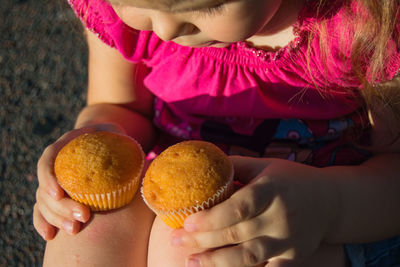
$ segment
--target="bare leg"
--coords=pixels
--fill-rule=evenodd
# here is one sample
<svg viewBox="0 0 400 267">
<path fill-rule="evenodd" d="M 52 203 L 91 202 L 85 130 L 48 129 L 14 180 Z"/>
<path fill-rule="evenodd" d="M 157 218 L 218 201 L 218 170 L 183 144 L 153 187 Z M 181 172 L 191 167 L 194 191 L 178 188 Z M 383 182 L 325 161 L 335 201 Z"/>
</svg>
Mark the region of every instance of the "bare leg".
<svg viewBox="0 0 400 267">
<path fill-rule="evenodd" d="M 153 225 L 150 237 L 148 257 L 148 267 L 157 267 L 161 266 L 166 267 L 185 267 L 185 260 L 189 255 L 201 252 L 201 250 L 197 250 L 175 247 L 170 244 L 170 236 L 173 230 L 162 222 L 157 216 Z M 274 266 L 307 267 L 343 267 L 350 266 L 347 259 L 343 246 L 323 245 L 316 251 L 316 253 L 299 266 L 292 263 L 277 262 L 268 264 L 261 264 L 258 266 L 276 267 Z"/>
<path fill-rule="evenodd" d="M 173 229 L 169 227 L 164 223 L 156 216 L 151 232 L 149 244 L 148 261 L 148 267 L 185 267 L 185 258 L 192 254 L 201 252 L 201 250 L 197 250 L 184 248 L 180 247 L 175 247 L 171 245 L 170 236 L 173 231 Z"/>
<path fill-rule="evenodd" d="M 44 266 L 136 266 L 146 266 L 147 257 L 148 241 L 152 223 L 154 219 L 154 214 L 147 207 L 141 198 L 140 194 L 136 194 L 135 198 L 129 205 L 114 211 L 93 214 L 93 218 L 78 234 L 73 236 L 69 235 L 63 231 L 59 231 L 55 239 L 47 243 L 44 260 Z"/>
</svg>

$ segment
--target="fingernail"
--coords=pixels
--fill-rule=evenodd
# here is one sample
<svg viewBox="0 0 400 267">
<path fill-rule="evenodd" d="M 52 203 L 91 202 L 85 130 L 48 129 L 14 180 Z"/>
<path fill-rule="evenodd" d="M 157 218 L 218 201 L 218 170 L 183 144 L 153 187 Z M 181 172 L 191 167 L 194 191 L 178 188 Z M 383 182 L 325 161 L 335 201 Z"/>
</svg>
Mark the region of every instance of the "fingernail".
<svg viewBox="0 0 400 267">
<path fill-rule="evenodd" d="M 70 221 L 65 221 L 63 224 L 63 226 L 64 230 L 70 234 L 74 233 L 73 232 L 73 223 Z"/>
<path fill-rule="evenodd" d="M 194 258 L 189 258 L 187 262 L 187 263 L 186 267 L 201 267 L 200 261 L 198 259 Z"/>
<path fill-rule="evenodd" d="M 83 215 L 79 212 L 76 212 L 76 211 L 72 213 L 74 219 L 78 220 L 79 221 L 84 223 Z"/>
<path fill-rule="evenodd" d="M 180 237 L 173 236 L 171 241 L 172 245 L 177 246 L 182 246 L 183 242 L 182 243 L 182 238 Z"/>
<path fill-rule="evenodd" d="M 43 230 L 39 232 L 39 233 L 44 240 L 46 240 L 46 231 Z"/>
<path fill-rule="evenodd" d="M 189 232 L 193 232 L 198 230 L 198 229 L 197 225 L 196 225 L 192 223 L 185 223 L 184 225 L 184 229 Z"/>
<path fill-rule="evenodd" d="M 48 192 L 51 197 L 57 200 L 57 192 L 51 189 L 48 191 Z"/>
</svg>

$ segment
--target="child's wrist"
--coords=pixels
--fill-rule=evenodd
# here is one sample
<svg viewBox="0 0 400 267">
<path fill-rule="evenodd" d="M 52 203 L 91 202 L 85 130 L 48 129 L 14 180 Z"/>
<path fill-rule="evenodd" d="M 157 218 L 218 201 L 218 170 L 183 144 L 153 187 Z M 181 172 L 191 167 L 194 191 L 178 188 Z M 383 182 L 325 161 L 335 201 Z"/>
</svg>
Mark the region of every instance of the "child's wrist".
<svg viewBox="0 0 400 267">
<path fill-rule="evenodd" d="M 104 131 L 117 133 L 127 135 L 127 133 L 125 129 L 118 124 L 116 123 L 106 122 L 108 123 L 94 123 L 87 122 L 83 123 L 77 123 L 74 128 L 77 129 L 86 128 L 91 129 L 96 132 L 99 131 Z"/>
<path fill-rule="evenodd" d="M 101 124 L 96 124 L 96 131 L 105 131 L 117 133 L 127 135 L 127 133 L 125 129 L 123 127 L 116 123 L 99 123 Z"/>
</svg>

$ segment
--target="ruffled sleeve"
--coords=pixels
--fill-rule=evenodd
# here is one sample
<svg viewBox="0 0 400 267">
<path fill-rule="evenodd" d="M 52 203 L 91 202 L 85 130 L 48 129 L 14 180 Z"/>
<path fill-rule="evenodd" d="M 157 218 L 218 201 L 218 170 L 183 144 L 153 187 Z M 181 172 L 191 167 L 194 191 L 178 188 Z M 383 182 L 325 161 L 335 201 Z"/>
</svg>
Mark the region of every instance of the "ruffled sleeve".
<svg viewBox="0 0 400 267">
<path fill-rule="evenodd" d="M 87 28 L 98 36 L 103 42 L 112 47 L 115 47 L 115 43 L 110 33 L 109 32 L 108 28 L 117 22 L 118 18 L 111 6 L 107 3 L 101 0 L 68 0 L 68 2 L 74 11 L 77 16 L 81 21 Z"/>
<path fill-rule="evenodd" d="M 116 49 L 128 60 L 136 63 L 151 56 L 152 51 L 149 51 L 149 42 L 154 42 L 154 37 L 151 32 L 139 31 L 133 29 L 127 25 L 119 18 L 110 4 L 103 0 L 67 0 L 77 16 L 88 29 L 95 34 L 107 45 Z"/>
</svg>

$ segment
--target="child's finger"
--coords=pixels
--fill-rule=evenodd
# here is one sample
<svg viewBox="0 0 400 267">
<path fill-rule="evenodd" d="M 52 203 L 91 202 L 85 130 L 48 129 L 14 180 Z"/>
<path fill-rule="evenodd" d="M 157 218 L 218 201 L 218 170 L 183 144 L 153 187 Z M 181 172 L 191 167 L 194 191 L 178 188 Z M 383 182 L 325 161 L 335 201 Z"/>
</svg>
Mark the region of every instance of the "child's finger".
<svg viewBox="0 0 400 267">
<path fill-rule="evenodd" d="M 64 192 L 57 182 L 54 172 L 54 160 L 58 151 L 54 144 L 47 147 L 44 151 L 38 162 L 37 169 L 39 184 L 39 186 L 49 194 L 53 199 L 58 200 L 64 196 Z"/>
<path fill-rule="evenodd" d="M 57 201 L 53 199 L 47 194 L 41 191 L 41 187 L 37 191 L 37 198 L 38 202 L 44 202 L 51 211 L 57 214 L 62 217 L 66 218 L 70 220 L 76 220 L 84 223 L 88 221 L 90 217 L 90 211 L 88 207 L 75 201 L 70 198 L 63 198 Z"/>
<path fill-rule="evenodd" d="M 71 220 L 67 218 L 65 218 L 53 212 L 52 211 L 46 204 L 46 203 L 41 202 L 40 204 L 38 201 L 37 205 L 40 212 L 43 217 L 47 222 L 56 227 L 65 231 L 70 234 L 74 234 L 78 232 L 80 228 L 80 223 L 74 220 Z"/>
<path fill-rule="evenodd" d="M 261 266 L 265 266 L 265 262 L 269 259 L 282 253 L 285 249 L 281 244 L 283 243 L 268 237 L 261 237 L 240 244 L 238 245 L 221 248 L 213 251 L 208 251 L 204 253 L 192 255 L 189 257 L 188 261 L 196 261 L 202 264 L 200 266 L 224 266 L 228 267 Z"/>
<path fill-rule="evenodd" d="M 171 235 L 171 244 L 187 247 L 200 248 L 206 249 L 224 247 L 249 241 L 264 236 L 282 236 L 275 226 L 276 221 L 269 214 L 263 213 L 253 218 L 228 227 L 212 231 L 201 231 L 189 233 L 182 229 L 175 230 Z"/>
<path fill-rule="evenodd" d="M 47 222 L 45 219 L 42 215 L 39 209 L 37 204 L 34 205 L 33 214 L 33 223 L 34 227 L 39 234 L 41 235 L 44 240 L 48 241 L 53 239 L 56 233 L 56 228 Z"/>
<path fill-rule="evenodd" d="M 259 179 L 255 179 L 253 183 L 242 188 L 236 192 L 228 199 L 210 209 L 196 213 L 188 217 L 184 222 L 184 227 L 187 232 L 197 231 L 211 231 L 220 229 L 231 226 L 254 217 L 256 216 L 266 209 L 273 199 L 273 189 L 268 186 L 267 178 L 260 176 Z"/>
</svg>

